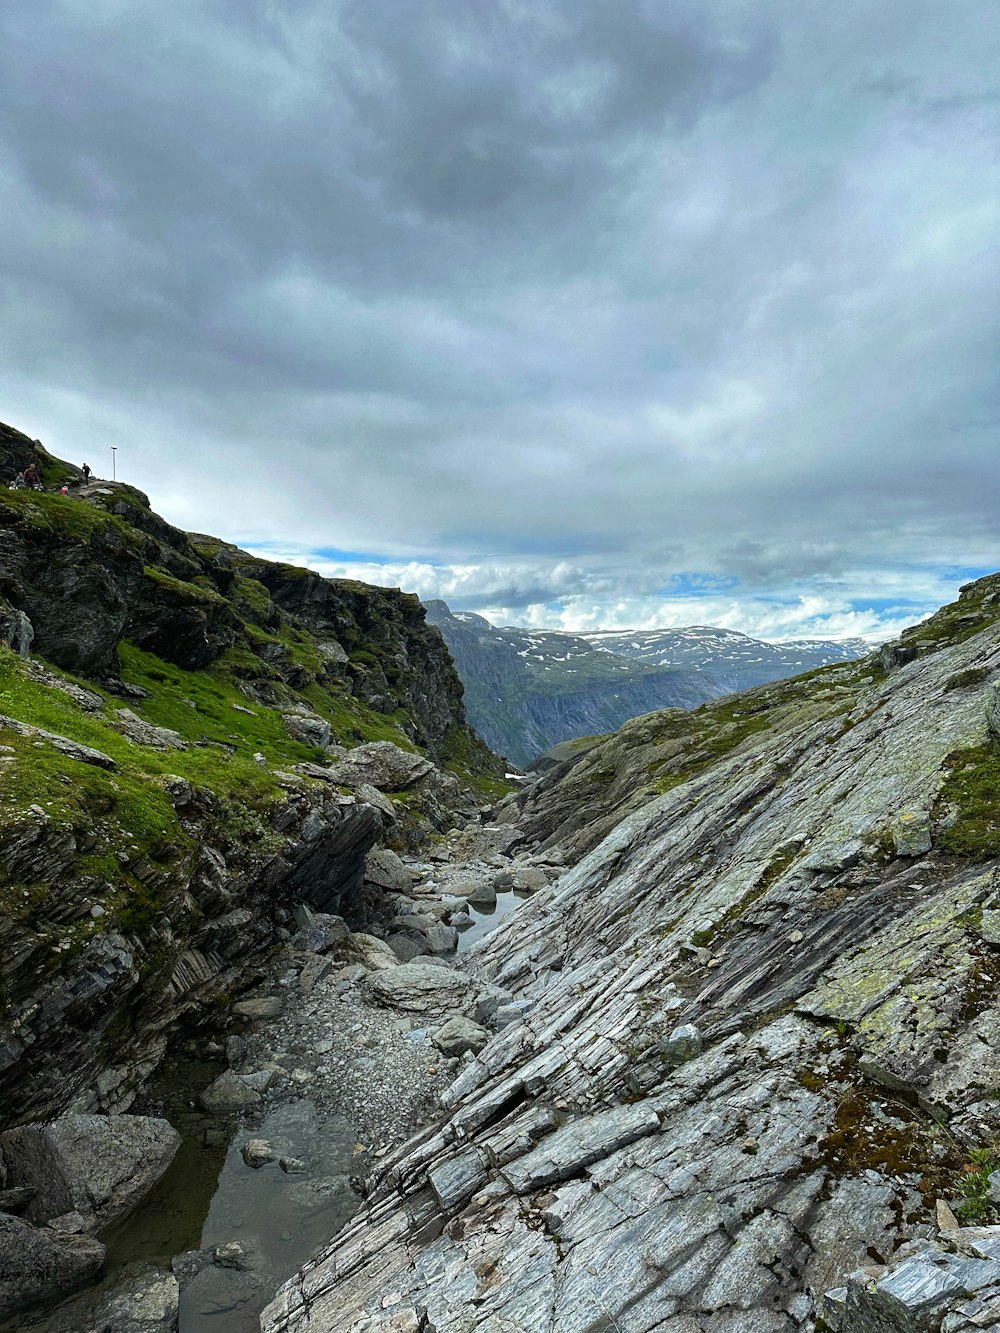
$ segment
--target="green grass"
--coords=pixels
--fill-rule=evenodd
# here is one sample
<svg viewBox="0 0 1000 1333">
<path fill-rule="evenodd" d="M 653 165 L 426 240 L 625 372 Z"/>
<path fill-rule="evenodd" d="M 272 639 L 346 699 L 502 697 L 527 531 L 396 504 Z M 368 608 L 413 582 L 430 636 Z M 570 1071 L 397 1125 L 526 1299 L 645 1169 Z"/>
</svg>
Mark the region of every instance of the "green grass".
<svg viewBox="0 0 1000 1333">
<path fill-rule="evenodd" d="M 139 548 L 140 540 L 134 530 L 117 517 L 76 497 L 42 492 L 0 490 L 0 525 L 10 523 L 41 528 L 55 534 L 63 541 L 87 543 L 100 533 L 113 533 L 135 549 Z"/>
<path fill-rule="evenodd" d="M 180 601 L 202 605 L 224 604 L 225 600 L 214 588 L 178 579 L 158 567 L 146 565 L 144 569 L 144 577 L 162 590 Z"/>
<path fill-rule="evenodd" d="M 996 1204 L 988 1197 L 990 1175 L 1000 1169 L 1000 1153 L 995 1149 L 979 1149 L 970 1151 L 970 1159 L 959 1179 L 958 1188 L 963 1197 L 955 1209 L 957 1215 L 968 1225 L 980 1225 L 993 1218 L 997 1210 Z"/>
</svg>

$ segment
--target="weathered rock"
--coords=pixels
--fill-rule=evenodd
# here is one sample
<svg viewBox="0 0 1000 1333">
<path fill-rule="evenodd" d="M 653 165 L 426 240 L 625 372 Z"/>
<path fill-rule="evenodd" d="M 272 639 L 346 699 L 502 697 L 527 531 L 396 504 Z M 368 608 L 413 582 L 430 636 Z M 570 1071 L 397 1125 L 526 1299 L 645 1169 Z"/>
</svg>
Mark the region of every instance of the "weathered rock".
<svg viewBox="0 0 1000 1333">
<path fill-rule="evenodd" d="M 405 751 L 387 740 L 363 744 L 352 750 L 329 769 L 331 780 L 341 785 L 356 787 L 360 784 L 369 784 L 381 791 L 404 791 L 431 773 L 434 767 L 431 762 L 420 755 Z"/>
<path fill-rule="evenodd" d="M 268 1141 L 260 1138 L 250 1138 L 242 1147 L 241 1154 L 245 1163 L 252 1168 L 257 1169 L 276 1159 L 277 1154 Z"/>
<path fill-rule="evenodd" d="M 369 970 L 381 970 L 395 968 L 399 961 L 392 949 L 386 942 L 363 932 L 357 932 L 337 944 L 336 949 L 337 955 L 345 962 L 358 964 Z"/>
<path fill-rule="evenodd" d="M 457 1011 L 468 1014 L 474 1010 L 480 989 L 475 982 L 465 974 L 420 963 L 410 962 L 390 969 L 369 974 L 364 983 L 367 994 L 374 1003 L 420 1017 L 449 1016 Z"/>
<path fill-rule="evenodd" d="M 154 748 L 186 750 L 188 745 L 177 732 L 168 728 L 156 726 L 147 722 L 129 708 L 115 710 L 115 723 L 125 736 L 136 743 Z"/>
<path fill-rule="evenodd" d="M 458 932 L 454 927 L 438 924 L 430 927 L 424 932 L 427 952 L 437 955 L 446 955 L 455 952 L 458 942 Z"/>
<path fill-rule="evenodd" d="M 199 1094 L 199 1102 L 203 1109 L 213 1114 L 226 1114 L 261 1106 L 263 1094 L 270 1085 L 272 1076 L 256 1074 L 242 1075 L 227 1070 Z"/>
<path fill-rule="evenodd" d="M 181 1138 L 166 1120 L 143 1116 L 121 1116 L 67 1115 L 48 1125 L 27 1125 L 0 1135 L 0 1148 L 10 1185 L 31 1185 L 35 1190 L 24 1211 L 27 1218 L 38 1224 L 71 1212 L 79 1213 L 93 1232 L 130 1212 L 170 1165 Z"/>
<path fill-rule="evenodd" d="M 329 745 L 332 739 L 332 730 L 329 723 L 317 714 L 298 711 L 285 713 L 283 718 L 285 726 L 292 738 L 306 744 L 322 749 Z"/>
<path fill-rule="evenodd" d="M 488 1043 L 491 1033 L 474 1021 L 457 1015 L 430 1033 L 432 1042 L 447 1056 L 460 1056 L 469 1050 L 476 1054 Z"/>
<path fill-rule="evenodd" d="M 388 891 L 399 893 L 409 892 L 413 883 L 413 876 L 396 853 L 387 848 L 373 848 L 365 858 L 365 880 L 375 884 Z"/>
<path fill-rule="evenodd" d="M 926 811 L 914 810 L 904 810 L 899 813 L 890 825 L 890 833 L 896 853 L 901 856 L 920 856 L 931 850 L 932 845 L 930 816 Z"/>
<path fill-rule="evenodd" d="M 51 1315 L 45 1325 L 45 1333 L 176 1333 L 178 1325 L 180 1286 L 174 1274 L 149 1267 L 132 1266 L 119 1273 L 110 1286 L 100 1288 L 95 1296 L 88 1293 Z"/>
<path fill-rule="evenodd" d="M 60 752 L 71 759 L 105 769 L 115 769 L 117 765 L 115 760 L 100 750 L 87 746 L 41 728 L 22 723 L 9 717 L 0 714 L 0 731 L 6 729 L 20 735 L 47 742 Z"/>
<path fill-rule="evenodd" d="M 396 932 L 387 937 L 385 943 L 390 947 L 398 961 L 402 963 L 410 962 L 418 956 L 424 953 L 426 942 L 423 936 L 416 933 Z"/>
<path fill-rule="evenodd" d="M 0 1317 L 5 1317 L 37 1302 L 55 1299 L 81 1285 L 99 1270 L 104 1261 L 105 1246 L 91 1236 L 61 1235 L 44 1228 L 37 1228 L 21 1218 L 0 1214 Z"/>
<path fill-rule="evenodd" d="M 661 1039 L 658 1047 L 661 1058 L 668 1066 L 675 1067 L 701 1055 L 703 1043 L 701 1034 L 697 1027 L 691 1024 L 683 1024 L 673 1029 L 667 1038 Z"/>
<path fill-rule="evenodd" d="M 453 886 L 453 892 L 467 901 L 469 905 L 482 911 L 493 911 L 497 905 L 497 894 L 493 883 L 487 880 L 477 880 L 466 883 L 458 883 Z"/>
</svg>

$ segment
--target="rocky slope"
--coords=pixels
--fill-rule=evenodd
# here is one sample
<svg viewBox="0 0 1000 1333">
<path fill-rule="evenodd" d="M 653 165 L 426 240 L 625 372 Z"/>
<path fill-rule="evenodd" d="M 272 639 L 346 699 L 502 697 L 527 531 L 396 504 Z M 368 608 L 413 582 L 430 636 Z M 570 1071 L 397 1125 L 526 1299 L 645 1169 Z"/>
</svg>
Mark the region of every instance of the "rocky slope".
<svg viewBox="0 0 1000 1333">
<path fill-rule="evenodd" d="M 442 632 L 463 683 L 470 722 L 490 747 L 524 768 L 553 745 L 574 738 L 613 731 L 629 718 L 668 706 L 691 707 L 729 689 L 694 672 L 635 662 L 594 647 L 582 637 L 564 633 L 494 627 L 482 617 L 470 613 L 452 614 L 443 600 L 427 603 L 428 620 Z"/>
<path fill-rule="evenodd" d="M 154 513 L 142 493 L 119 483 L 80 485 L 78 473 L 8 426 L 0 432 L 0 455 L 19 468 L 29 453 L 41 458 L 46 481 L 69 482 L 70 494 L 0 491 L 0 1117 L 3 1124 L 55 1114 L 71 1103 L 85 1111 L 123 1108 L 160 1057 L 179 1019 L 216 1014 L 285 925 L 296 902 L 339 912 L 356 925 L 369 919 L 380 886 L 365 883 L 365 855 L 379 841 L 401 846 L 474 815 L 484 793 L 495 791 L 501 766 L 465 725 L 461 684 L 416 597 L 267 563 L 212 538 L 179 532 Z"/>
<path fill-rule="evenodd" d="M 972 1224 L 997 1222 L 1000 1151 L 1000 622 L 1000 575 L 966 587 L 959 601 L 865 662 L 752 692 L 683 726 L 675 711 L 605 744 L 605 767 L 632 768 L 645 784 L 623 797 L 608 780 L 590 793 L 591 816 L 611 826 L 599 843 L 578 835 L 560 801 L 584 760 L 557 769 L 549 780 L 549 816 L 540 790 L 527 795 L 515 839 L 547 842 L 549 858 L 581 859 L 468 956 L 470 973 L 512 1016 L 445 1092 L 443 1117 L 378 1168 L 363 1212 L 278 1295 L 261 1320 L 265 1333 L 431 1333 L 782 1333 L 831 1327 L 849 1333 L 1000 1328 L 1000 1231 Z"/>
</svg>

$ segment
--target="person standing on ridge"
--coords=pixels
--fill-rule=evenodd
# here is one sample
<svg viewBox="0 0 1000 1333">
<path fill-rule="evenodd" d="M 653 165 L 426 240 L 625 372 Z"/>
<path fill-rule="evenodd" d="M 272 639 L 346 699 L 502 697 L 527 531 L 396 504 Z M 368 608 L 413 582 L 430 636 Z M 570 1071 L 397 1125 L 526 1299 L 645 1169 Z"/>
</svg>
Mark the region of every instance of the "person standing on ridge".
<svg viewBox="0 0 1000 1333">
<path fill-rule="evenodd" d="M 90 483 L 89 482 L 91 471 L 88 464 L 84 463 L 81 470 L 83 475 L 84 484 Z"/>
</svg>

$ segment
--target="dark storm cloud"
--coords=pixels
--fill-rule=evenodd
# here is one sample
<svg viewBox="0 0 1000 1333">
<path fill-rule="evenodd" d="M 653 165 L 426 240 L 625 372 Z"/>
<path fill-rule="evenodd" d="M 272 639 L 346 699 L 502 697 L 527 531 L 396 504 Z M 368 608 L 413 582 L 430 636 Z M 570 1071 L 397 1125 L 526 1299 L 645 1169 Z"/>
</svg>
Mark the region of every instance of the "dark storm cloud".
<svg viewBox="0 0 1000 1333">
<path fill-rule="evenodd" d="M 562 599 L 644 596 L 695 569 L 766 589 L 928 559 L 972 566 L 992 544 L 996 522 L 984 476 L 995 469 L 998 190 L 995 133 L 997 25 L 985 0 L 942 11 L 927 0 L 865 0 L 852 8 L 731 0 L 694 6 L 675 0 L 498 0 L 488 5 L 445 0 L 181 0 L 167 8 L 46 0 L 0 10 L 0 179 L 4 199 L 0 315 L 9 418 L 72 455 L 118 443 L 135 479 L 179 520 L 245 541 L 313 543 L 422 559 L 420 590 L 433 589 L 434 566 L 455 565 L 454 592 L 517 607 Z"/>
</svg>

